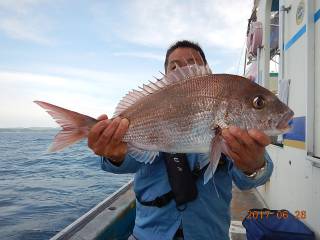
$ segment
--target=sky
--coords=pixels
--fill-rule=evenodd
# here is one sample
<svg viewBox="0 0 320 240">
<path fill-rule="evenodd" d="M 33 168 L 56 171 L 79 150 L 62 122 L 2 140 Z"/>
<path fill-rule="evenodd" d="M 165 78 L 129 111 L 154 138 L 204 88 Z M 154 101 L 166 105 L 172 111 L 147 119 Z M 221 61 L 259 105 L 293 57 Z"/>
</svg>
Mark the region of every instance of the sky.
<svg viewBox="0 0 320 240">
<path fill-rule="evenodd" d="M 152 76 L 161 77 L 159 71 L 163 71 L 164 56 L 168 47 L 177 40 L 186 39 L 198 42 L 204 50 L 209 65 L 215 73 L 228 73 L 241 74 L 243 67 L 242 60 L 244 52 L 246 29 L 253 2 L 252 0 L 164 0 L 160 1 L 152 0 L 67 0 L 0 0 L 0 128 L 23 127 L 54 127 L 58 126 L 45 111 L 32 101 L 41 100 L 94 117 L 106 113 L 110 118 L 118 102 L 128 91 L 152 80 Z"/>
</svg>

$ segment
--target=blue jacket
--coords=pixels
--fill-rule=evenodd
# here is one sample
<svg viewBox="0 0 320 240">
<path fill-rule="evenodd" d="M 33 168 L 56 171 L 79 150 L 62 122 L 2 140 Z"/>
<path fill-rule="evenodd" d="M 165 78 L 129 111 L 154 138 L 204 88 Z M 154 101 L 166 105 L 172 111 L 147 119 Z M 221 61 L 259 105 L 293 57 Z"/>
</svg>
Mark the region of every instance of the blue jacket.
<svg viewBox="0 0 320 240">
<path fill-rule="evenodd" d="M 272 173 L 273 169 L 273 164 L 268 154 L 265 152 L 265 159 L 267 163 L 266 171 L 257 179 L 250 179 L 241 171 L 235 166 L 231 160 L 227 158 L 225 164 L 219 166 L 214 175 L 214 182 L 211 180 L 204 186 L 202 175 L 197 181 L 198 195 L 197 199 L 187 204 L 187 208 L 183 211 L 178 211 L 174 201 L 161 208 L 145 206 L 136 201 L 136 216 L 135 225 L 133 233 L 136 238 L 140 240 L 171 240 L 179 226 L 182 225 L 184 234 L 184 239 L 189 240 L 200 240 L 210 239 L 220 240 L 229 239 L 229 230 L 231 218 L 230 213 L 230 203 L 232 196 L 232 180 L 239 189 L 243 190 L 253 188 L 263 184 L 268 180 Z M 122 164 L 118 167 L 109 162 L 107 159 L 102 160 L 102 169 L 106 171 L 119 174 L 124 173 L 135 173 L 134 182 L 134 190 L 137 196 L 143 201 L 148 201 L 153 200 L 157 197 L 166 193 L 171 190 L 169 183 L 165 165 L 162 154 L 158 155 L 152 164 L 146 164 L 138 162 L 128 154 Z M 195 168 L 199 163 L 202 167 L 204 162 L 208 162 L 208 154 L 186 154 L 191 170 Z"/>
</svg>

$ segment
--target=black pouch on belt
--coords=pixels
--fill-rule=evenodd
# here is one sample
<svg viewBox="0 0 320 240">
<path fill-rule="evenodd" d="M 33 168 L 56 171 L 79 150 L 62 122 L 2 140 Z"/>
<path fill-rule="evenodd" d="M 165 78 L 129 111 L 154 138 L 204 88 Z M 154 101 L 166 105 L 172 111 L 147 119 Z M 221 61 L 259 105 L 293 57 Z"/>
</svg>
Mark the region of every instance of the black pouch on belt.
<svg viewBox="0 0 320 240">
<path fill-rule="evenodd" d="M 164 155 L 165 163 L 169 180 L 170 186 L 171 186 L 175 201 L 177 206 L 180 206 L 185 204 L 196 199 L 198 193 L 196 184 L 196 180 L 194 176 L 191 171 L 188 163 L 186 154 L 178 153 L 163 153 Z"/>
</svg>

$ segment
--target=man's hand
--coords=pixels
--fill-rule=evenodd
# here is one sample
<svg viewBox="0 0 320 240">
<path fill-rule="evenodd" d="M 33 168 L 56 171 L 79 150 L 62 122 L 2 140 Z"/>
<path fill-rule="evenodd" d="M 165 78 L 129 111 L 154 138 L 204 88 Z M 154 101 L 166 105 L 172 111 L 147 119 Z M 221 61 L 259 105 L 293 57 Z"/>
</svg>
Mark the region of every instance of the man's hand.
<svg viewBox="0 0 320 240">
<path fill-rule="evenodd" d="M 234 160 L 234 164 L 242 171 L 247 174 L 251 174 L 259 169 L 264 166 L 265 162 L 264 157 L 265 147 L 271 143 L 270 139 L 267 135 L 260 131 L 255 129 L 251 129 L 248 131 L 232 126 L 227 129 L 223 129 L 222 135 L 226 143 L 228 149 L 224 150 L 225 154 Z"/>
<path fill-rule="evenodd" d="M 118 117 L 112 120 L 108 119 L 107 115 L 103 115 L 98 118 L 99 122 L 93 126 L 89 133 L 88 140 L 88 144 L 89 148 L 93 150 L 95 154 L 106 157 L 110 159 L 115 163 L 120 165 L 124 159 L 127 152 L 127 144 L 121 141 L 122 139 L 128 129 L 129 123 L 128 119 L 122 119 Z"/>
</svg>

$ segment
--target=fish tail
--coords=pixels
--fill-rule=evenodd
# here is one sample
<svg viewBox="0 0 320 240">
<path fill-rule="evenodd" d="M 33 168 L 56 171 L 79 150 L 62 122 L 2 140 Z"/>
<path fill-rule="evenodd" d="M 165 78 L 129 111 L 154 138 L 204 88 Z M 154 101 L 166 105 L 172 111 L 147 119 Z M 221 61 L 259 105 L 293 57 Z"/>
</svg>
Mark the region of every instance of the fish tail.
<svg viewBox="0 0 320 240">
<path fill-rule="evenodd" d="M 59 151 L 75 143 L 88 136 L 89 130 L 94 124 L 98 122 L 98 120 L 88 116 L 72 111 L 56 106 L 52 104 L 40 101 L 33 101 L 37 104 L 46 110 L 51 117 L 63 128 L 55 137 L 51 145 L 48 150 L 48 152 L 54 152 Z"/>
</svg>

